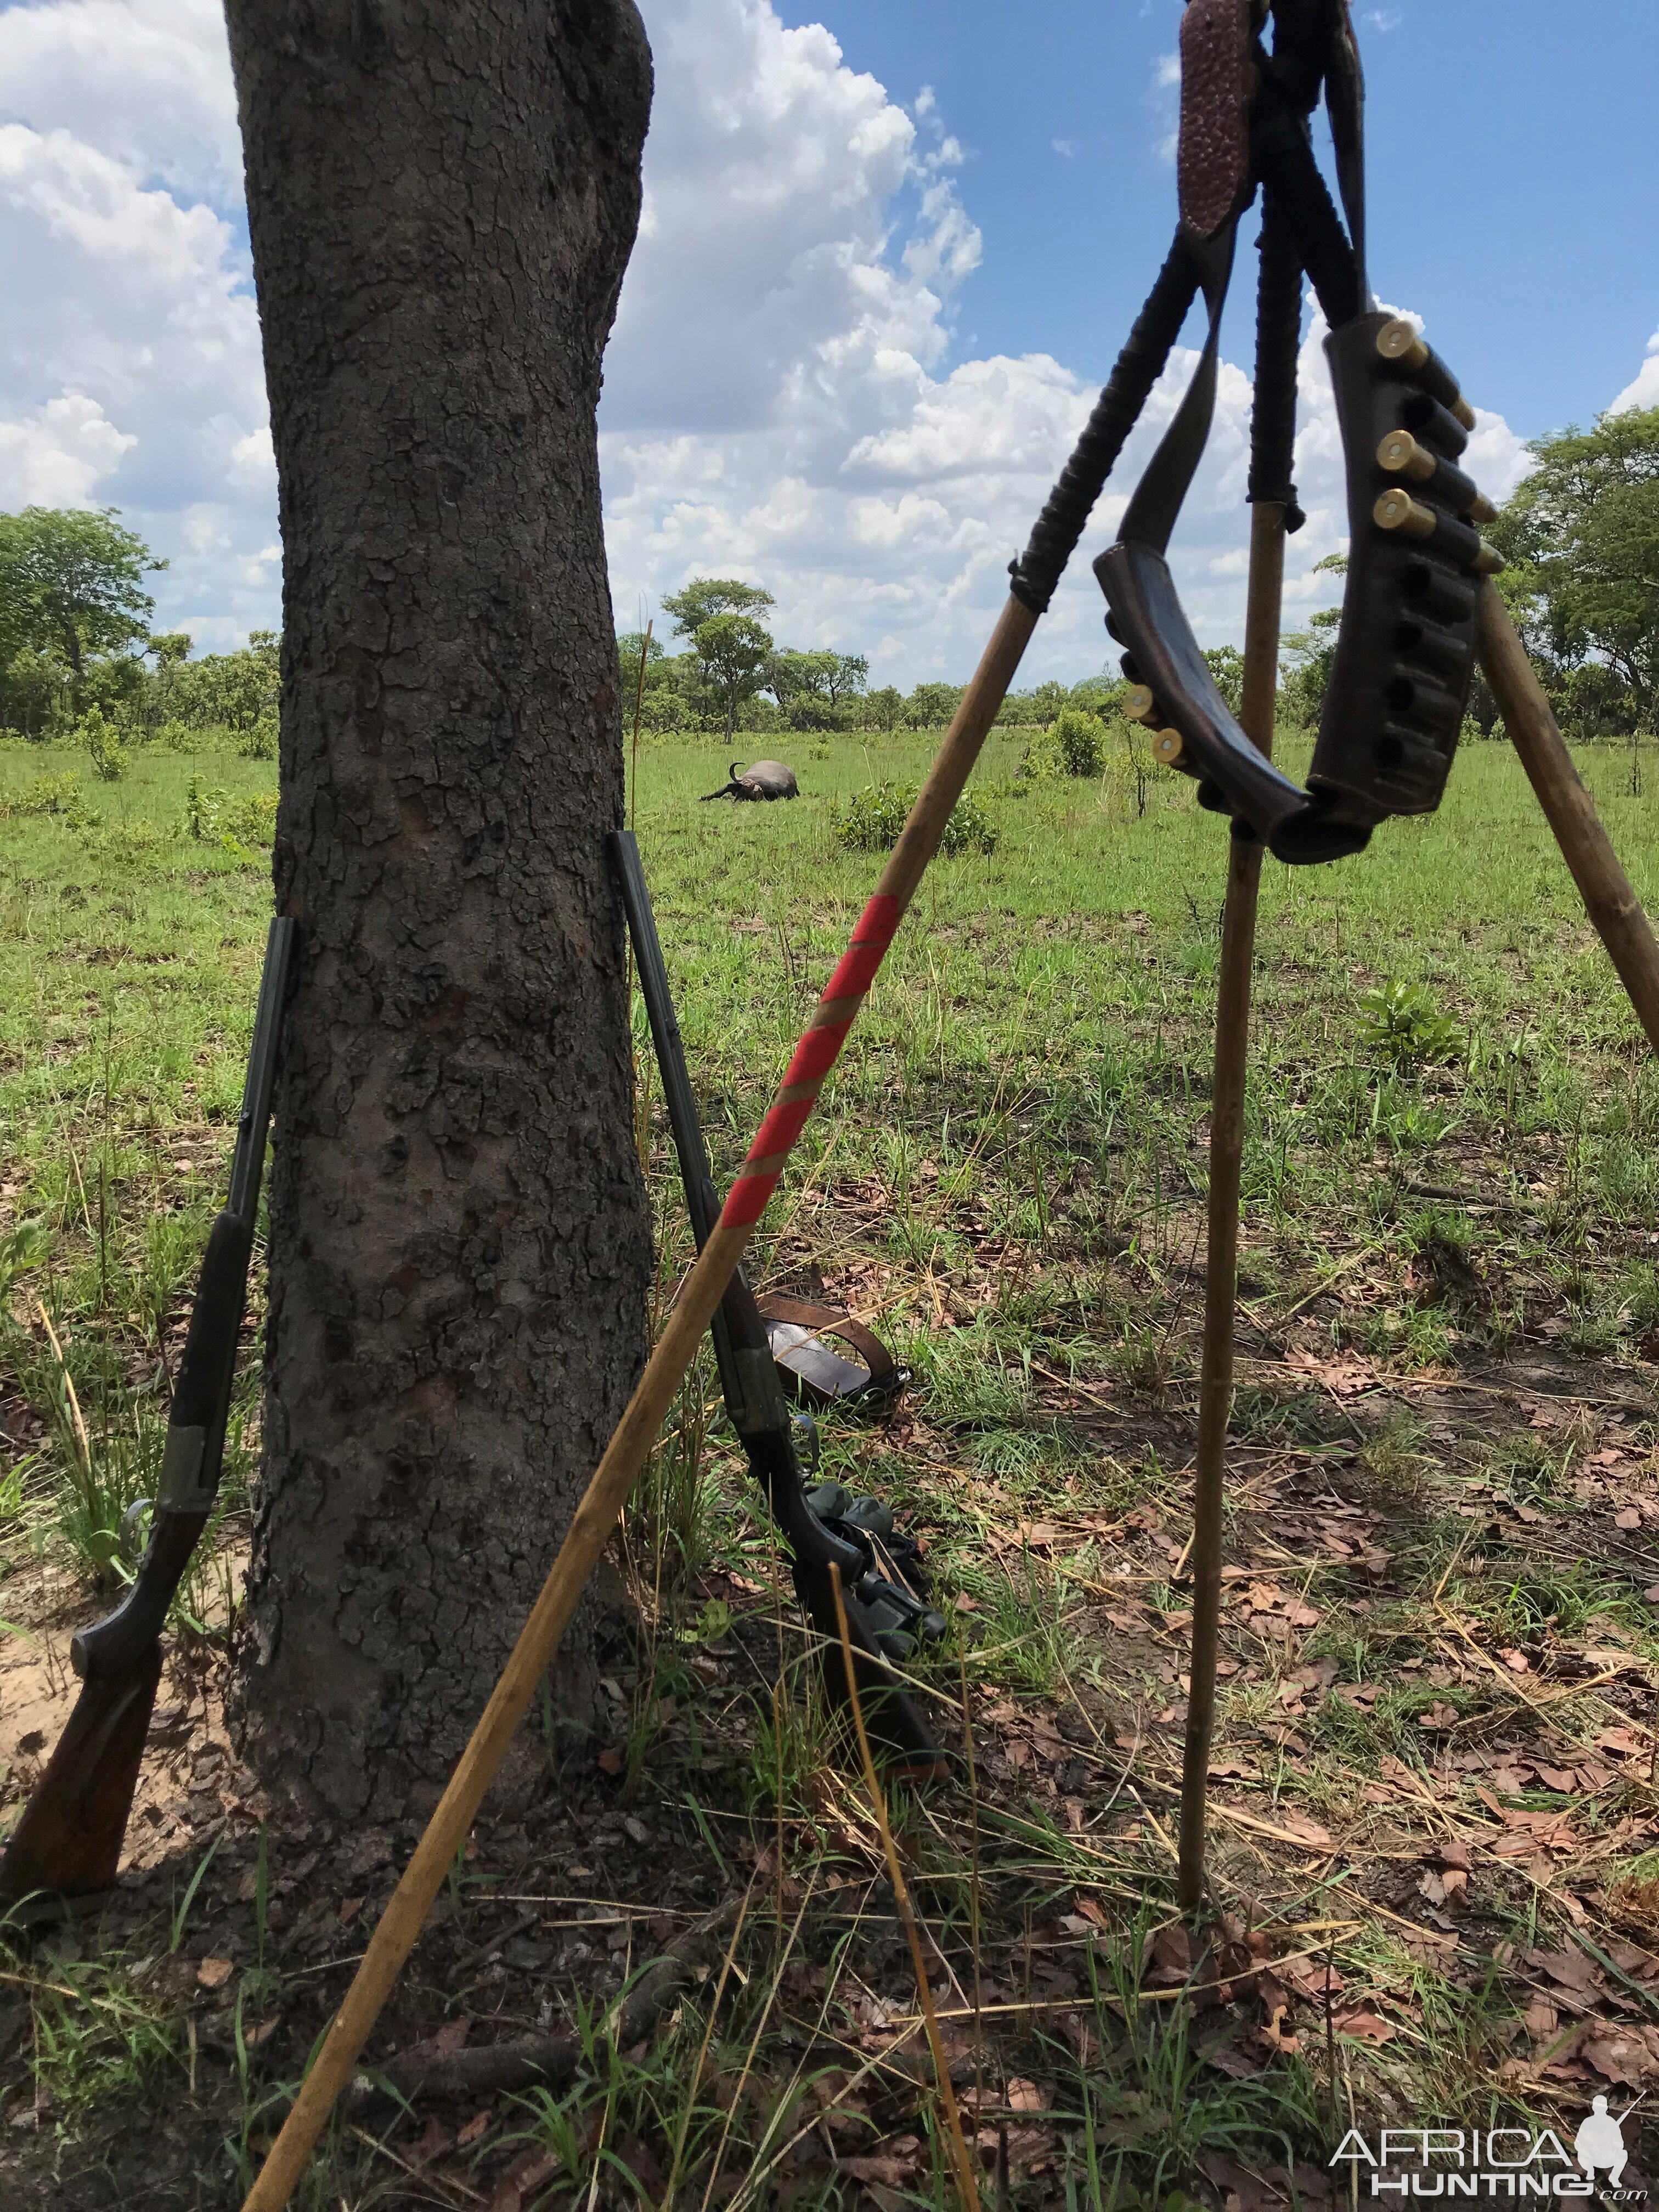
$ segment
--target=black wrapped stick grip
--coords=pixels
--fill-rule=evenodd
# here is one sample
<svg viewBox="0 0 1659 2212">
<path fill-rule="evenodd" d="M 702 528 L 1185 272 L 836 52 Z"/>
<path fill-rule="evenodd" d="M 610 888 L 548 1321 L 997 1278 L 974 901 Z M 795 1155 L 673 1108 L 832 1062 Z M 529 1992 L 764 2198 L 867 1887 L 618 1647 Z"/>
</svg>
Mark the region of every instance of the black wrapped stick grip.
<svg viewBox="0 0 1659 2212">
<path fill-rule="evenodd" d="M 1026 549 L 1011 568 L 1011 592 L 1035 614 L 1044 613 L 1101 492 L 1163 369 L 1200 286 L 1200 272 L 1178 235 L 1091 414 L 1032 531 Z"/>
</svg>

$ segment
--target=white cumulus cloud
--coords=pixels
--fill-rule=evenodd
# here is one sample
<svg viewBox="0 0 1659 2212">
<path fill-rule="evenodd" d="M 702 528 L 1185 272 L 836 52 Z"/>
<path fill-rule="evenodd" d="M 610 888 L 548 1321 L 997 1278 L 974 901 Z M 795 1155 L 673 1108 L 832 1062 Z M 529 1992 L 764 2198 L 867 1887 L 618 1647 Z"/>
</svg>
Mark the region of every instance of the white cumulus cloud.
<svg viewBox="0 0 1659 2212">
<path fill-rule="evenodd" d="M 963 183 L 972 162 L 930 88 L 902 106 L 820 25 L 785 26 L 769 0 L 643 0 L 657 70 L 642 223 L 606 365 L 600 448 L 615 602 L 624 624 L 698 572 L 748 574 L 775 592 L 780 638 L 867 653 L 877 681 L 967 674 L 1004 596 L 1006 572 L 1088 412 L 1108 362 L 1066 363 L 1044 352 L 964 359 L 956 322 L 983 251 Z M 0 502 L 115 504 L 173 565 L 156 582 L 159 621 L 218 646 L 278 618 L 274 482 L 255 309 L 240 220 L 240 160 L 223 25 L 216 0 L 40 0 L 0 9 L 0 240 L 10 313 L 0 338 Z M 1214 432 L 1171 554 L 1202 641 L 1237 638 L 1242 627 L 1249 392 L 1244 373 L 1224 363 Z M 1034 647 L 1027 674 L 1084 674 L 1106 658 L 1101 600 L 1088 567 L 1176 405 L 1196 356 L 1179 348 Z M 1310 523 L 1291 544 L 1288 589 L 1293 617 L 1334 594 L 1312 564 L 1346 540 L 1340 462 L 1317 328 L 1304 343 L 1298 479 Z M 1482 415 L 1469 459 L 1482 488 L 1501 499 L 1525 467 L 1524 450 L 1501 416 Z M 1659 403 L 1659 340 L 1616 405 Z M 1146 94 L 1161 124 L 1172 120 L 1173 58 L 1162 58 Z"/>
<path fill-rule="evenodd" d="M 209 197 L 222 204 L 240 195 L 240 144 L 220 0 L 56 0 L 56 4 L 11 6 L 0 12 L 0 118 L 25 121 L 39 131 L 69 130 L 143 178 L 158 179 L 186 197 Z"/>
<path fill-rule="evenodd" d="M 96 489 L 137 441 L 110 422 L 96 400 L 70 391 L 13 421 L 0 420 L 0 507 L 14 508 L 24 506 L 80 507 L 93 504 Z"/>
<path fill-rule="evenodd" d="M 1644 362 L 1636 378 L 1619 393 L 1607 411 L 1618 413 L 1659 406 L 1659 331 L 1656 331 L 1648 343 Z"/>
<path fill-rule="evenodd" d="M 268 471 L 249 471 L 267 420 L 257 316 L 239 229 L 240 158 L 222 16 L 210 0 L 58 0 L 58 3 L 0 9 L 0 249 L 11 311 L 0 342 L 0 497 L 7 503 L 114 505 L 172 565 L 155 582 L 159 619 L 192 629 L 202 643 L 225 644 L 275 617 L 270 566 L 249 563 L 270 535 L 274 488 Z"/>
</svg>

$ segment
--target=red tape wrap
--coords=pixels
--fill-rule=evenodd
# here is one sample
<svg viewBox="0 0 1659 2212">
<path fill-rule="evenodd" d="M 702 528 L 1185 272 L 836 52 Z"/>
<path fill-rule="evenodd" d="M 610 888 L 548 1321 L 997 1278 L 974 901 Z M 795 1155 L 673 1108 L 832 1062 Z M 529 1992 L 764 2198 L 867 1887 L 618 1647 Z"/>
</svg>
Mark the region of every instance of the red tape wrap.
<svg viewBox="0 0 1659 2212">
<path fill-rule="evenodd" d="M 721 1225 L 752 1225 L 763 1214 L 781 1172 L 784 1159 L 809 1118 L 815 1098 L 775 1102 L 764 1119 L 721 1211 Z M 868 901 L 850 943 L 818 1002 L 861 999 L 873 981 L 902 917 L 899 901 L 890 894 L 877 894 Z M 801 1038 L 790 1061 L 782 1089 L 822 1080 L 833 1067 L 857 1009 L 852 1008 L 844 1022 L 809 1029 Z M 750 1171 L 753 1162 L 775 1158 L 776 1165 L 759 1173 Z"/>
</svg>

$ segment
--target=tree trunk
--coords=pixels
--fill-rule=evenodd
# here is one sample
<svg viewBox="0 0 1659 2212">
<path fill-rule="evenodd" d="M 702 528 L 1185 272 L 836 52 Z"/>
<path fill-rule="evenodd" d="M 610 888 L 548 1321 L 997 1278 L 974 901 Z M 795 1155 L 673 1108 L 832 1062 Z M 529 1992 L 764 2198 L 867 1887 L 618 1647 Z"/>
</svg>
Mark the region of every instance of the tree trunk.
<svg viewBox="0 0 1659 2212">
<path fill-rule="evenodd" d="M 246 1749 L 268 1776 L 320 1810 L 373 1819 L 428 1805 L 465 1739 L 641 1367 L 650 1227 L 633 1144 L 623 924 L 601 839 L 623 816 L 619 678 L 602 536 L 594 415 L 604 346 L 637 222 L 651 60 L 633 0 L 228 0 L 285 553 L 280 801 L 275 865 L 277 903 L 305 932 L 275 1118 L 264 1442 L 235 1714 Z M 565 1712 L 586 1709 L 599 1611 L 592 1598 L 568 1638 L 555 1696 Z"/>
</svg>

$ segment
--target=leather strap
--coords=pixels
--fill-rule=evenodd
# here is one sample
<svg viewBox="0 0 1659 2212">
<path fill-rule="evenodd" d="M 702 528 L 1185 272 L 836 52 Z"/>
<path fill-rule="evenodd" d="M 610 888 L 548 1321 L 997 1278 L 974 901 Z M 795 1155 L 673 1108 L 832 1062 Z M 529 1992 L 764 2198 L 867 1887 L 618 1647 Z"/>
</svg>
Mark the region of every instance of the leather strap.
<svg viewBox="0 0 1659 2212">
<path fill-rule="evenodd" d="M 1221 321 L 1231 270 L 1237 233 L 1237 217 L 1228 220 L 1212 238 L 1185 240 L 1188 252 L 1198 270 L 1210 317 L 1206 342 L 1182 403 L 1128 503 L 1119 533 L 1119 541 L 1146 544 L 1161 554 L 1166 551 L 1172 531 L 1207 441 L 1214 410 Z"/>
<path fill-rule="evenodd" d="M 1360 313 L 1367 312 L 1370 304 L 1366 264 L 1363 128 L 1364 80 L 1347 0 L 1331 0 L 1330 41 L 1326 66 L 1326 98 L 1334 149 L 1338 181 L 1354 258 Z"/>
<path fill-rule="evenodd" d="M 842 1402 L 865 1395 L 884 1400 L 896 1396 L 908 1378 L 889 1352 L 866 1326 L 849 1315 L 821 1304 L 769 1292 L 757 1301 L 772 1340 L 775 1361 L 792 1376 L 803 1392 L 818 1404 Z M 862 1368 L 835 1353 L 820 1340 L 836 1336 L 856 1351 L 865 1364 Z"/>
</svg>

